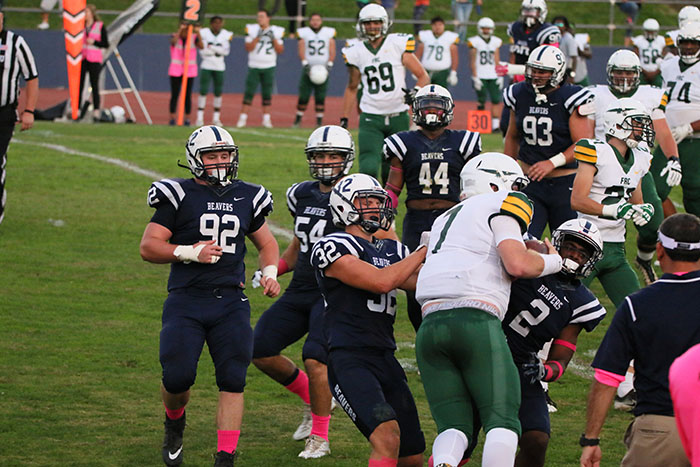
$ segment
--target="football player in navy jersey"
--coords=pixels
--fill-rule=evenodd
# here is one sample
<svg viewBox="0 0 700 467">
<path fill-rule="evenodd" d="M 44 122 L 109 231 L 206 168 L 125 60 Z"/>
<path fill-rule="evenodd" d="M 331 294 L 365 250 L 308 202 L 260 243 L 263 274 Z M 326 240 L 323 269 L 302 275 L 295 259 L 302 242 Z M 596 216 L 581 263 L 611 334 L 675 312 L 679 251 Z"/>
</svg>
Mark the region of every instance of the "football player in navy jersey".
<svg viewBox="0 0 700 467">
<path fill-rule="evenodd" d="M 238 149 L 228 131 L 216 126 L 204 126 L 194 131 L 186 143 L 187 166 L 194 175 L 194 179 L 166 179 L 152 183 L 148 195 L 148 204 L 156 210 L 142 237 L 140 251 L 143 260 L 155 263 L 172 263 L 168 284 L 169 295 L 164 304 L 160 337 L 160 360 L 163 372 L 161 390 L 165 411 L 165 437 L 162 450 L 163 460 L 168 465 L 179 465 L 183 462 L 182 441 L 185 424 L 185 409 L 196 374 L 197 365 L 205 340 L 214 363 L 219 396 L 217 416 L 218 442 L 215 466 L 232 466 L 240 431 L 244 405 L 243 394 L 246 372 L 252 358 L 253 344 L 249 301 L 243 292 L 245 279 L 244 260 L 246 252 L 245 237 L 249 238 L 259 252 L 263 291 L 266 296 L 273 297 L 279 293 L 280 286 L 277 281 L 278 245 L 265 220 L 274 207 L 271 195 L 264 187 L 237 180 Z"/>
<path fill-rule="evenodd" d="M 519 416 L 522 428 L 516 465 L 520 467 L 544 466 L 546 451 L 550 435 L 550 424 L 545 392 L 541 383 L 557 381 L 563 374 L 576 349 L 577 338 L 582 330 L 592 331 L 604 317 L 606 312 L 592 292 L 580 282 L 580 278 L 587 276 L 602 257 L 603 245 L 599 229 L 587 219 L 574 219 L 565 222 L 552 233 L 553 244 L 563 259 L 562 270 L 556 274 L 534 279 L 519 279 L 513 282 L 507 312 L 502 324 L 508 343 L 520 375 L 521 401 Z M 554 338 L 545 363 L 539 360 L 537 354 Z"/>
<path fill-rule="evenodd" d="M 531 54 L 526 65 L 526 82 L 515 84 L 504 90 L 504 101 L 510 110 L 511 116 L 505 140 L 504 152 L 519 161 L 524 173 L 530 178 L 531 182 L 524 191 L 535 206 L 533 219 L 528 232 L 540 239 L 547 223 L 552 231 L 565 221 L 576 217 L 576 213 L 571 208 L 569 199 L 576 170 L 574 158 L 574 142 L 580 139 L 593 137 L 593 123 L 587 116 L 595 111 L 590 91 L 579 86 L 564 83 L 566 60 L 564 54 L 556 47 L 544 45 L 535 49 Z"/>
<path fill-rule="evenodd" d="M 481 152 L 481 139 L 479 133 L 463 130 L 446 129 L 453 119 L 454 103 L 448 90 L 441 86 L 430 83 L 419 90 L 412 105 L 413 120 L 420 128 L 415 131 L 400 132 L 385 138 L 383 152 L 390 165 L 390 172 L 385 188 L 391 199 L 394 208 L 398 208 L 398 197 L 405 183 L 407 190 L 406 205 L 407 209 L 403 224 L 402 243 L 410 249 L 415 249 L 419 244 L 421 233 L 430 230 L 435 219 L 447 210 L 459 202 L 460 184 L 460 172 L 467 161 Z M 408 315 L 416 331 L 421 321 L 420 306 L 409 291 L 408 296 Z"/>
<path fill-rule="evenodd" d="M 287 205 L 294 220 L 295 237 L 280 258 L 278 275 L 293 269 L 293 277 L 285 292 L 260 318 L 255 326 L 253 363 L 262 371 L 300 397 L 305 404 L 304 419 L 292 437 L 297 440 L 307 439 L 305 448 L 298 456 L 305 458 L 318 458 L 330 453 L 328 436 L 331 408 L 331 395 L 328 387 L 326 367 L 327 349 L 322 327 L 324 303 L 309 258 L 313 247 L 319 238 L 342 229 L 334 225 L 328 203 L 331 190 L 340 178 L 348 174 L 355 157 L 354 143 L 351 134 L 340 126 L 328 125 L 316 129 L 308 139 L 305 151 L 313 181 L 305 181 L 292 185 L 287 191 Z M 293 361 L 279 353 L 308 333 L 302 352 L 302 357 L 306 371 L 299 369 Z"/>
<path fill-rule="evenodd" d="M 354 174 L 341 179 L 331 191 L 330 204 L 334 223 L 345 230 L 322 237 L 312 249 L 311 260 L 326 306 L 324 314 L 324 328 L 328 341 L 328 379 L 331 393 L 372 446 L 369 467 L 410 466 L 422 466 L 425 442 L 415 404 L 407 384 L 405 373 L 393 354 L 396 348 L 393 332 L 396 309 L 396 288 L 415 289 L 417 274 L 426 252 L 423 246 L 409 254 L 408 248 L 395 240 L 374 238 L 376 231 L 389 229 L 394 218 L 388 195 L 375 178 L 364 174 Z"/>
</svg>

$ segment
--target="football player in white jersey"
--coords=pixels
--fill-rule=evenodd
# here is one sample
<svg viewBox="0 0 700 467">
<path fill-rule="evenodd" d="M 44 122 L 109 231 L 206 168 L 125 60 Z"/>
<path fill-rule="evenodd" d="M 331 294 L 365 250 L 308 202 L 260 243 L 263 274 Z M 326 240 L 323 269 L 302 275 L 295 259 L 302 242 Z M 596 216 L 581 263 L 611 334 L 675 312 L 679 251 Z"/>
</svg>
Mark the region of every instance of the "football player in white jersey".
<svg viewBox="0 0 700 467">
<path fill-rule="evenodd" d="M 461 202 L 436 219 L 431 230 L 426 261 L 419 273 L 416 294 L 422 306 L 423 321 L 417 333 L 416 355 L 429 405 L 439 433 L 433 444 L 432 452 L 434 465 L 457 465 L 476 443 L 475 435 L 481 422 L 486 434 L 481 466 L 498 466 L 513 465 L 521 428 L 518 416 L 520 401 L 519 377 L 501 327 L 501 322 L 506 312 L 513 278 L 532 278 L 553 274 L 561 270 L 563 260 L 547 240 L 548 254 L 542 254 L 526 249 L 522 236 L 532 219 L 533 205 L 521 191 L 527 180 L 517 162 L 505 154 L 485 153 L 471 159 L 461 171 Z"/>
<path fill-rule="evenodd" d="M 399 131 L 407 131 L 409 126 L 408 106 L 417 90 L 430 83 L 430 78 L 414 54 L 415 40 L 411 34 L 389 34 L 390 22 L 386 11 L 381 5 L 368 4 L 360 11 L 356 27 L 358 36 L 364 41 L 342 49 L 343 56 L 348 68 L 349 79 L 344 95 L 341 126 L 347 128 L 349 117 L 355 105 L 358 87 L 362 81 L 362 95 L 359 105 L 361 111 L 359 125 L 359 171 L 377 178 L 381 169 L 381 180 L 384 184 L 388 176 L 389 165 L 382 162 L 383 139 Z M 412 91 L 404 91 L 406 71 L 412 73 L 417 79 L 416 85 Z"/>
<path fill-rule="evenodd" d="M 210 28 L 203 28 L 200 32 L 204 48 L 199 51 L 202 60 L 200 67 L 200 94 L 198 100 L 198 108 L 196 124 L 197 127 L 203 126 L 206 98 L 209 88 L 209 84 L 212 80 L 214 96 L 213 103 L 214 111 L 212 124 L 216 126 L 223 126 L 220 119 L 222 100 L 223 83 L 225 67 L 225 58 L 230 52 L 230 43 L 233 37 L 233 33 L 223 28 L 223 18 L 219 16 L 213 16 L 210 20 Z"/>
<path fill-rule="evenodd" d="M 700 23 L 692 22 L 685 25 L 680 31 L 677 39 L 679 56 L 670 58 L 661 64 L 661 72 L 667 89 L 662 103 L 665 107 L 668 123 L 678 147 L 678 154 L 684 174 L 681 184 L 683 191 L 683 203 L 686 211 L 696 215 L 700 215 L 700 167 L 697 156 L 700 149 L 700 63 Z M 654 176 L 658 193 L 662 200 L 666 200 L 670 189 L 662 178 L 657 176 L 657 170 L 663 163 L 663 154 L 657 150 L 654 154 L 651 169 Z"/>
<path fill-rule="evenodd" d="M 470 49 L 470 64 L 473 86 L 477 94 L 479 110 L 484 110 L 487 97 L 491 103 L 492 127 L 494 131 L 498 128 L 503 105 L 502 104 L 503 77 L 497 76 L 495 69 L 499 56 L 499 50 L 502 44 L 502 39 L 494 35 L 495 29 L 495 23 L 491 18 L 483 17 L 477 23 L 477 35 L 469 38 L 467 44 Z"/>
<path fill-rule="evenodd" d="M 421 30 L 419 33 L 419 43 L 416 52 L 416 56 L 430 76 L 431 84 L 437 84 L 445 88 L 458 85 L 457 69 L 459 62 L 457 45 L 459 42 L 459 35 L 454 32 L 445 30 L 445 20 L 441 17 L 437 16 L 431 19 L 431 30 Z"/>
<path fill-rule="evenodd" d="M 678 12 L 678 25 L 679 29 L 670 31 L 665 36 L 665 47 L 663 53 L 664 58 L 669 53 L 678 56 L 677 39 L 678 34 L 685 24 L 692 22 L 696 22 L 700 21 L 700 9 L 694 6 L 685 6 Z"/>
<path fill-rule="evenodd" d="M 262 9 L 257 12 L 257 24 L 246 24 L 245 48 L 248 53 L 248 71 L 246 79 L 242 110 L 237 123 L 237 128 L 245 127 L 247 123 L 247 113 L 250 107 L 255 92 L 259 83 L 261 87 L 263 114 L 263 127 L 272 128 L 270 112 L 271 98 L 278 55 L 284 51 L 284 28 L 270 24 L 270 13 L 266 10 Z"/>
<path fill-rule="evenodd" d="M 665 39 L 658 34 L 660 25 L 657 20 L 652 18 L 648 18 L 643 23 L 643 34 L 633 37 L 632 40 L 634 51 L 640 58 L 642 71 L 642 84 L 649 84 L 657 87 L 661 87 L 663 83 L 660 74 L 659 65 L 665 45 Z"/>
<path fill-rule="evenodd" d="M 336 32 L 335 28 L 323 26 L 321 14 L 315 13 L 310 16 L 309 27 L 300 28 L 297 32 L 299 38 L 298 45 L 298 52 L 303 69 L 299 85 L 299 93 L 294 127 L 298 127 L 308 104 L 312 92 L 314 93 L 316 117 L 316 126 L 320 128 L 324 116 L 326 91 L 328 82 L 328 75 L 333 65 L 333 60 L 336 54 L 336 44 L 335 40 Z M 320 85 L 314 81 L 321 81 Z M 326 79 L 321 80 L 324 74 Z"/>
<path fill-rule="evenodd" d="M 662 154 L 668 154 L 668 158 L 658 167 L 659 177 L 663 177 L 668 185 L 675 186 L 681 182 L 681 167 L 677 156 L 678 149 L 666 120 L 666 116 L 662 108 L 664 90 L 648 85 L 640 85 L 642 68 L 639 56 L 628 50 L 618 50 L 609 59 L 607 65 L 607 85 L 596 85 L 589 88 L 595 96 L 595 138 L 605 142 L 606 135 L 604 114 L 608 107 L 621 98 L 627 97 L 632 98 L 642 103 L 651 117 L 656 135 Z M 635 264 L 640 270 L 647 285 L 656 280 L 656 274 L 652 265 L 657 237 L 658 228 L 663 219 L 662 201 L 657 192 L 653 175 L 650 171 L 642 181 L 644 201 L 654 206 L 654 216 L 648 224 L 637 228 L 639 235 L 637 241 L 638 250 Z"/>
<path fill-rule="evenodd" d="M 574 151 L 579 164 L 573 186 L 570 205 L 578 212 L 580 218 L 588 219 L 599 227 L 604 245 L 604 257 L 584 282 L 588 286 L 596 276 L 599 280 L 606 293 L 616 307 L 620 305 L 625 297 L 641 288 L 638 279 L 625 257 L 626 220 L 630 219 L 637 225 L 644 225 L 650 221 L 654 213 L 653 204 L 643 202 L 641 178 L 648 172 L 651 155 L 648 149 L 654 145 L 654 132 L 650 115 L 643 104 L 632 98 L 622 98 L 612 104 L 604 114 L 605 122 L 606 142 L 595 139 L 582 139 L 577 142 Z"/>
</svg>

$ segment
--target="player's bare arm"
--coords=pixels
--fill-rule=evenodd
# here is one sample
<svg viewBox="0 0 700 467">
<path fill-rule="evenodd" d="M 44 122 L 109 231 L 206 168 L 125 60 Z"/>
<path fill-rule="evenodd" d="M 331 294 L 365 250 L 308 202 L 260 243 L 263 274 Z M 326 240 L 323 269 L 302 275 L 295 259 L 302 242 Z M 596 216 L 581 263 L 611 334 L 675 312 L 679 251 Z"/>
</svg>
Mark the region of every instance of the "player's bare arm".
<svg viewBox="0 0 700 467">
<path fill-rule="evenodd" d="M 142 237 L 140 245 L 140 253 L 142 258 L 146 261 L 158 264 L 172 263 L 182 261 L 174 252 L 180 245 L 168 243 L 173 233 L 168 229 L 159 224 L 151 222 L 147 226 Z M 193 256 L 189 261 L 195 261 L 201 263 L 212 263 L 217 262 L 211 257 L 220 257 L 223 253 L 222 248 L 214 243 L 214 240 L 200 241 L 193 245 L 183 245 L 192 248 L 192 254 L 196 256 L 196 260 Z M 185 255 L 184 258 L 188 258 L 192 255 Z"/>
<path fill-rule="evenodd" d="M 345 91 L 343 101 L 343 118 L 348 119 L 352 110 L 356 105 L 357 92 L 361 77 L 359 69 L 353 66 L 348 66 L 348 84 Z"/>
<path fill-rule="evenodd" d="M 514 112 L 510 109 L 510 116 L 509 123 L 506 134 L 504 144 L 504 153 L 507 155 L 512 157 L 517 160 L 518 158 L 520 137 L 516 122 L 516 117 Z"/>
<path fill-rule="evenodd" d="M 409 71 L 416 77 L 417 81 L 416 86 L 418 87 L 422 87 L 430 84 L 430 79 L 427 73 L 418 59 L 414 53 L 408 52 L 404 52 L 402 58 L 402 63 L 406 68 Z"/>
<path fill-rule="evenodd" d="M 506 239 L 499 243 L 497 247 L 504 266 L 509 275 L 515 278 L 534 278 L 540 276 L 544 270 L 545 264 L 544 260 L 540 254 L 532 250 L 528 250 L 522 242 L 514 240 Z M 551 244 L 548 239 L 545 239 L 549 254 L 558 254 L 556 250 Z"/>
<path fill-rule="evenodd" d="M 594 165 L 585 163 L 580 163 L 573 183 L 571 198 L 570 203 L 573 210 L 586 214 L 602 216 L 602 211 L 603 205 L 589 198 L 590 192 L 597 169 Z"/>
</svg>

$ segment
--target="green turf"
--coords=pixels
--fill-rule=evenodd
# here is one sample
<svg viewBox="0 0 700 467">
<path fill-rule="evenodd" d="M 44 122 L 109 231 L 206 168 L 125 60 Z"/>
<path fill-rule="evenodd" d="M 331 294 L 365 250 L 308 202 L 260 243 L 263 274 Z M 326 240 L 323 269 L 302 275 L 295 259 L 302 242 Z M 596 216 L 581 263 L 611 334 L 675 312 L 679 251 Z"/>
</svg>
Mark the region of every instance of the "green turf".
<svg viewBox="0 0 700 467">
<path fill-rule="evenodd" d="M 159 395 L 158 336 L 169 267 L 142 262 L 138 252 L 139 239 L 153 211 L 146 204 L 146 194 L 152 179 L 106 162 L 53 150 L 45 145 L 60 145 L 69 149 L 119 159 L 169 177 L 188 175 L 175 165 L 178 158 L 184 160 L 184 143 L 190 129 L 160 126 L 38 123 L 32 131 L 17 134 L 9 152 L 7 216 L 0 228 L 0 401 L 3 417 L 0 426 L 0 466 L 76 465 L 107 466 L 159 465 L 163 410 Z M 332 456 L 312 462 L 296 458 L 304 444 L 290 438 L 301 416 L 299 400 L 251 366 L 246 391 L 246 411 L 240 446 L 240 466 L 285 465 L 352 466 L 365 465 L 369 451 L 368 444 L 341 411 L 336 412 L 331 423 Z M 308 178 L 303 148 L 308 130 L 231 130 L 241 150 L 240 178 L 262 184 L 272 191 L 277 206 L 270 220 L 280 227 L 292 229 L 292 220 L 285 207 L 284 192 L 291 183 Z M 580 339 L 576 358 L 577 368 L 549 387 L 561 410 L 552 416 L 553 433 L 547 465 L 576 465 L 580 451 L 576 443 L 584 426 L 585 400 L 590 382 L 586 369 L 610 319 L 609 315 L 597 331 Z M 198 377 L 188 409 L 185 456 L 188 465 L 211 465 L 216 439 L 214 419 L 217 397 L 210 358 L 205 350 L 200 361 Z M 630 415 L 612 411 L 603 434 L 604 465 L 618 463 L 624 451 L 622 437 Z M 398 357 L 408 365 L 415 365 L 412 330 L 400 295 L 400 311 L 396 326 Z M 429 447 L 435 434 L 418 373 L 408 371 L 409 382 L 418 404 L 422 424 Z M 257 290 L 249 290 L 254 322 L 272 302 Z M 484 150 L 498 150 L 503 145 L 499 136 L 485 136 Z M 301 344 L 295 344 L 285 353 L 299 363 Z M 255 248 L 249 248 L 248 275 L 256 268 Z M 281 278 L 284 287 L 290 278 L 287 274 Z M 280 237 L 281 249 L 287 242 Z M 610 302 L 602 300 L 611 312 Z"/>
<path fill-rule="evenodd" d="M 548 20 L 558 15 L 566 15 L 572 24 L 608 24 L 610 8 L 608 3 L 574 2 L 561 2 L 549 1 L 548 6 Z M 358 11 L 353 0 L 307 0 L 307 13 L 318 12 L 327 17 L 354 18 Z M 225 14 L 254 15 L 258 7 L 258 0 L 208 0 L 206 11 L 210 14 Z M 486 0 L 483 7 L 483 16 L 489 16 L 497 22 L 511 22 L 518 18 L 521 0 L 504 0 L 498 1 Z M 669 5 L 645 3 L 636 22 L 639 27 L 646 18 L 655 17 L 662 26 L 677 26 L 677 12 L 683 5 Z M 35 28 L 39 21 L 37 13 L 17 13 L 11 12 L 6 14 L 6 23 L 8 28 Z M 168 17 L 152 17 L 143 28 L 143 32 L 152 33 L 170 33 L 176 31 L 177 19 Z M 433 1 L 423 19 L 428 20 L 438 14 L 447 20 L 453 19 L 449 1 Z M 122 10 L 131 5 L 132 0 L 92 0 L 99 10 Z M 623 40 L 625 16 L 618 8 L 614 8 L 614 23 L 622 29 L 615 32 L 614 44 L 621 45 Z M 396 12 L 396 19 L 412 19 L 413 1 L 402 0 Z M 327 23 L 336 27 L 341 38 L 354 37 L 354 24 L 346 22 Z M 590 32 L 593 45 L 608 45 L 608 30 L 603 30 L 580 31 Z M 182 0 L 160 0 L 159 12 L 179 12 Z M 238 20 L 228 19 L 226 25 L 228 29 L 239 35 L 243 34 L 244 24 L 252 20 Z M 38 1 L 31 4 L 25 0 L 5 0 L 5 7 L 25 7 L 38 5 Z M 412 25 L 397 23 L 392 30 L 396 32 L 413 32 Z M 54 14 L 51 19 L 51 25 L 53 29 L 61 28 L 61 23 Z M 496 30 L 498 36 L 506 39 L 505 28 L 501 27 Z M 277 16 L 287 16 L 283 1 Z M 276 20 L 272 22 L 288 28 L 288 22 Z M 469 20 L 477 21 L 478 17 L 475 10 Z M 268 0 L 267 5 L 271 10 L 275 2 Z M 108 23 L 114 16 L 105 16 Z M 469 28 L 469 34 L 475 33 L 474 28 Z"/>
</svg>

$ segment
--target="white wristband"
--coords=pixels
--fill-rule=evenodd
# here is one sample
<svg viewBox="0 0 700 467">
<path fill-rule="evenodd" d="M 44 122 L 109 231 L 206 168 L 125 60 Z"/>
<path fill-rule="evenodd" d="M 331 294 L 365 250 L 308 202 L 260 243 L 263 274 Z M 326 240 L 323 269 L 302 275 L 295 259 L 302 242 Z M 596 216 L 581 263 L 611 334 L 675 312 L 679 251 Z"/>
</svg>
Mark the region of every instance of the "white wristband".
<svg viewBox="0 0 700 467">
<path fill-rule="evenodd" d="M 563 261 L 561 257 L 557 254 L 540 254 L 544 262 L 544 266 L 543 270 L 538 277 L 542 277 L 557 273 L 561 270 Z"/>
<path fill-rule="evenodd" d="M 173 253 L 176 258 L 186 264 L 192 262 L 200 262 L 198 256 L 202 249 L 204 248 L 205 244 L 203 243 L 195 247 L 192 245 L 180 245 L 176 247 Z"/>
<path fill-rule="evenodd" d="M 262 276 L 265 277 L 272 278 L 270 279 L 276 280 L 277 279 L 278 267 L 274 265 L 269 265 L 262 268 Z"/>
<path fill-rule="evenodd" d="M 561 167 L 565 165 L 566 165 L 567 161 L 566 160 L 566 156 L 562 153 L 561 152 L 551 157 L 548 160 L 553 163 L 555 169 L 556 168 Z"/>
<path fill-rule="evenodd" d="M 617 216 L 618 204 L 615 204 L 611 205 L 603 205 L 601 214 L 604 217 L 615 219 L 617 218 Z"/>
<path fill-rule="evenodd" d="M 328 68 L 332 68 L 334 64 L 334 62 L 332 61 L 328 61 L 327 66 Z"/>
<path fill-rule="evenodd" d="M 309 64 L 308 60 L 305 59 L 301 61 L 301 65 L 304 66 L 305 66 Z"/>
<path fill-rule="evenodd" d="M 651 116 L 652 120 L 658 120 L 662 118 L 665 118 L 665 112 L 659 108 L 656 108 L 652 111 Z"/>
</svg>

